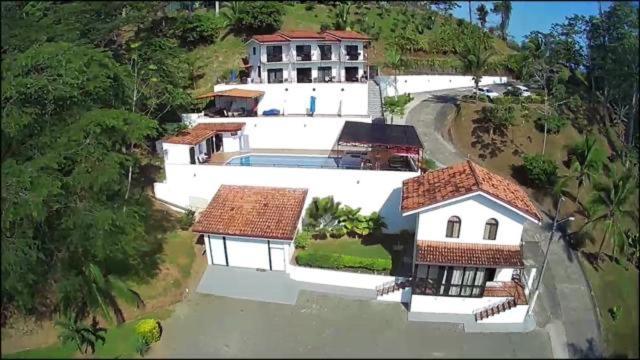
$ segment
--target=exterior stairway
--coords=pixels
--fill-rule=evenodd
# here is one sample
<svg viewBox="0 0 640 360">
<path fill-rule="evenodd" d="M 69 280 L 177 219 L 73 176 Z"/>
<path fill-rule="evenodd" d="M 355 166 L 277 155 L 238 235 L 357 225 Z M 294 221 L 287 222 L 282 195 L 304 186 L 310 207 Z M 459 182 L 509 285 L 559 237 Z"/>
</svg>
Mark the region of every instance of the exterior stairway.
<svg viewBox="0 0 640 360">
<path fill-rule="evenodd" d="M 373 118 L 383 117 L 382 110 L 382 102 L 380 89 L 377 83 L 373 80 L 368 80 L 368 111 L 369 115 Z"/>
<path fill-rule="evenodd" d="M 381 296 L 401 290 L 412 286 L 412 281 L 411 277 L 406 279 L 392 281 L 388 282 L 376 287 L 377 296 Z"/>
<path fill-rule="evenodd" d="M 482 309 L 476 312 L 474 312 L 474 316 L 476 321 L 482 320 L 501 313 L 506 311 L 516 306 L 516 301 L 514 298 L 510 298 L 502 302 Z"/>
</svg>

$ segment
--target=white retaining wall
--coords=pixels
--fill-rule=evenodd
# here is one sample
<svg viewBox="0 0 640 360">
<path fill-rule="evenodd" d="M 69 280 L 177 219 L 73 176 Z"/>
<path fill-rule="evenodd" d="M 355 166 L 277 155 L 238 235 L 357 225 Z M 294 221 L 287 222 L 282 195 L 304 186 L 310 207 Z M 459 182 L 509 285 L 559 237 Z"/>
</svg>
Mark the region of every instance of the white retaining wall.
<svg viewBox="0 0 640 360">
<path fill-rule="evenodd" d="M 287 270 L 292 280 L 314 283 L 337 286 L 349 287 L 363 289 L 371 289 L 375 290 L 377 286 L 381 285 L 386 282 L 395 280 L 395 276 L 388 276 L 368 274 L 364 274 L 314 268 L 297 266 L 290 263 Z"/>
<path fill-rule="evenodd" d="M 183 114 L 183 121 L 191 124 L 206 123 L 245 122 L 243 134 L 247 137 L 243 148 L 248 149 L 295 149 L 318 150 L 329 150 L 333 148 L 342 130 L 345 121 L 371 122 L 370 117 L 258 117 L 236 118 L 217 118 L 207 117 L 201 114 Z M 225 144 L 225 152 L 232 151 Z"/>
<path fill-rule="evenodd" d="M 411 312 L 441 313 L 450 314 L 472 314 L 477 310 L 493 304 L 498 304 L 508 299 L 505 297 L 491 297 L 475 298 L 455 297 L 439 296 L 417 295 L 412 295 L 410 309 Z"/>
<path fill-rule="evenodd" d="M 397 77 L 397 88 L 398 94 L 413 93 L 448 89 L 468 87 L 474 86 L 472 76 L 450 75 L 402 75 Z M 378 76 L 377 79 L 379 81 L 383 96 L 392 96 L 396 95 L 394 76 Z M 506 83 L 509 78 L 502 76 L 483 76 L 479 85 L 485 85 Z"/>
<path fill-rule="evenodd" d="M 266 92 L 259 101 L 257 112 L 261 115 L 264 110 L 275 108 L 280 110 L 281 114 L 306 114 L 310 104 L 310 96 L 316 96 L 315 114 L 330 115 L 368 115 L 368 83 L 284 83 L 280 84 L 221 84 L 213 86 L 215 92 L 234 88 L 262 91 Z"/>
<path fill-rule="evenodd" d="M 413 231 L 415 227 L 415 215 L 402 216 L 400 210 L 402 180 L 419 175 L 415 172 L 381 171 L 363 170 L 265 167 L 165 164 L 166 182 L 154 184 L 155 196 L 161 199 L 185 207 L 198 203 L 209 202 L 221 184 L 306 188 L 309 190 L 305 206 L 315 197 L 322 197 L 333 195 L 335 200 L 352 207 L 360 207 L 363 215 L 376 211 L 382 215 L 388 226 L 387 232 L 395 233 L 405 229 Z"/>
</svg>

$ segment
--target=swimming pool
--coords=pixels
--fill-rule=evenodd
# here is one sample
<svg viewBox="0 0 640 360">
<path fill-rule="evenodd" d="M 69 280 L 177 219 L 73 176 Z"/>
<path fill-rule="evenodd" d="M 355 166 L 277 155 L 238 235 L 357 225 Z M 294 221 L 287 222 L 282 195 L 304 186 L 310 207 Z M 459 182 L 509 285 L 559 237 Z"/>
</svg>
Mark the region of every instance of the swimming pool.
<svg viewBox="0 0 640 360">
<path fill-rule="evenodd" d="M 231 158 L 225 165 L 242 166 L 282 167 L 293 167 L 316 168 L 337 168 L 337 159 L 335 158 L 325 156 L 281 155 L 261 155 L 252 154 Z"/>
</svg>

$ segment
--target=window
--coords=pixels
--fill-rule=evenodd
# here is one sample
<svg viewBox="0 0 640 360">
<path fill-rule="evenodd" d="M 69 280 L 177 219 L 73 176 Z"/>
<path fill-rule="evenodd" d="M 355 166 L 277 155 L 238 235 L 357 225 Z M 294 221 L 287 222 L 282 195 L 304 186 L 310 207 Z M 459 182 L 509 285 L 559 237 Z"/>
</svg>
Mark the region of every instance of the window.
<svg viewBox="0 0 640 360">
<path fill-rule="evenodd" d="M 483 239 L 488 240 L 495 240 L 496 238 L 498 225 L 498 221 L 496 219 L 492 218 L 486 222 L 485 226 Z"/>
<path fill-rule="evenodd" d="M 282 62 L 283 57 L 282 56 L 282 46 L 267 46 L 267 62 Z"/>
<path fill-rule="evenodd" d="M 451 238 L 459 238 L 461 222 L 460 218 L 456 216 L 453 216 L 448 219 L 446 231 L 446 237 Z"/>
<path fill-rule="evenodd" d="M 256 47 L 254 47 L 252 48 L 253 52 L 253 55 L 256 55 Z"/>
<path fill-rule="evenodd" d="M 319 59 L 322 60 L 331 60 L 332 58 L 332 49 L 331 45 L 318 45 L 319 50 L 321 58 Z"/>
<path fill-rule="evenodd" d="M 359 60 L 360 56 L 357 45 L 346 45 L 345 47 L 346 57 L 347 55 L 347 60 Z"/>
<path fill-rule="evenodd" d="M 268 69 L 267 72 L 268 79 L 268 83 L 283 83 L 283 69 Z"/>
<path fill-rule="evenodd" d="M 311 61 L 311 46 L 309 45 L 297 45 L 296 48 L 296 60 L 299 61 Z"/>
<path fill-rule="evenodd" d="M 330 82 L 332 78 L 332 68 L 330 67 L 318 67 L 318 81 L 321 82 Z"/>
</svg>

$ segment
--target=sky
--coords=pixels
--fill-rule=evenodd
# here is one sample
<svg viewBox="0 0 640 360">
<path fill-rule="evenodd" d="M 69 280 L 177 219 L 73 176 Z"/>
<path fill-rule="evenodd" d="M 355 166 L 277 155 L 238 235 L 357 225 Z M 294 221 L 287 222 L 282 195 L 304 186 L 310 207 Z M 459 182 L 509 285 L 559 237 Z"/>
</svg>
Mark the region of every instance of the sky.
<svg viewBox="0 0 640 360">
<path fill-rule="evenodd" d="M 589 15 L 598 15 L 598 1 L 512 1 L 512 11 L 508 29 L 508 33 L 519 43 L 524 40 L 524 36 L 535 30 L 547 32 L 553 23 L 558 23 L 563 22 L 566 17 L 575 14 L 588 16 Z M 453 16 L 467 20 L 469 19 L 467 1 L 459 1 L 460 7 L 453 11 Z M 475 9 L 480 3 L 484 3 L 490 12 L 492 5 L 492 1 L 471 1 L 473 23 L 477 23 L 477 17 L 475 13 Z M 499 16 L 490 13 L 487 26 L 494 26 L 498 24 L 500 19 Z M 602 1 L 602 7 L 603 11 L 612 3 L 608 1 Z"/>
</svg>

